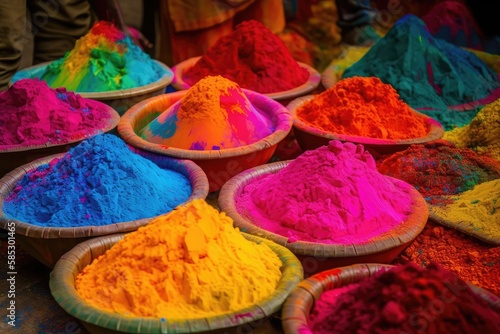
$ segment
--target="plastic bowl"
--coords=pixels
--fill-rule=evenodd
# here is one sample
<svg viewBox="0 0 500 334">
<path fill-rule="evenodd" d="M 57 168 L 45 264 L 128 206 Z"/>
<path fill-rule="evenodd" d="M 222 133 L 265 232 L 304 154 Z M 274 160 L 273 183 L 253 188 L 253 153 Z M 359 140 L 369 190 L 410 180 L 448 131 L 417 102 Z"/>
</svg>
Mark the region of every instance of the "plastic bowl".
<svg viewBox="0 0 500 334">
<path fill-rule="evenodd" d="M 64 156 L 64 154 L 57 154 L 37 160 L 29 164 L 24 165 L 5 175 L 0 181 L 0 227 L 6 230 L 14 223 L 17 242 L 33 257 L 51 269 L 60 257 L 78 244 L 86 240 L 100 236 L 134 231 L 150 222 L 154 217 L 100 226 L 70 227 L 45 227 L 34 225 L 30 223 L 7 217 L 2 209 L 5 200 L 18 182 L 29 172 L 54 159 Z M 206 176 L 198 166 L 189 161 L 182 161 L 137 150 L 132 148 L 137 153 L 151 161 L 160 167 L 178 172 L 188 177 L 192 187 L 192 194 L 185 203 L 189 202 L 195 199 L 205 199 L 208 194 L 208 182 Z"/>
<path fill-rule="evenodd" d="M 261 94 L 243 89 L 243 91 L 253 106 L 265 113 L 273 121 L 276 128 L 272 134 L 252 144 L 234 148 L 217 150 L 189 150 L 170 147 L 150 142 L 138 136 L 136 132 L 143 128 L 163 111 L 182 98 L 187 91 L 182 91 L 151 98 L 134 106 L 125 113 L 118 124 L 118 133 L 128 144 L 141 149 L 180 159 L 189 159 L 199 165 L 207 175 L 211 192 L 218 190 L 231 178 L 244 170 L 267 163 L 275 152 L 277 145 L 290 131 L 292 124 L 291 114 L 279 103 Z"/>
<path fill-rule="evenodd" d="M 295 111 L 304 103 L 314 98 L 313 94 L 293 100 L 286 108 L 291 112 L 293 119 L 293 130 L 298 143 L 302 150 L 312 150 L 322 146 L 327 145 L 330 140 L 339 140 L 343 142 L 350 142 L 356 144 L 362 144 L 370 153 L 376 157 L 383 154 L 390 154 L 407 149 L 411 144 L 422 144 L 439 139 L 444 135 L 444 130 L 442 126 L 439 122 L 428 116 L 414 110 L 415 114 L 424 120 L 428 128 L 428 134 L 424 137 L 411 139 L 395 140 L 371 138 L 367 137 L 353 136 L 342 134 L 337 134 L 319 129 L 307 124 L 298 118 Z"/>
<path fill-rule="evenodd" d="M 304 268 L 305 275 L 309 276 L 327 269 L 359 263 L 375 262 L 380 263 L 390 263 L 414 240 L 425 227 L 428 217 L 427 203 L 420 193 L 411 187 L 411 196 L 413 200 L 413 212 L 407 220 L 395 228 L 365 242 L 356 244 L 327 244 L 301 241 L 289 242 L 288 238 L 265 230 L 253 222 L 255 218 L 239 212 L 234 201 L 242 192 L 245 186 L 261 176 L 277 173 L 292 161 L 282 161 L 254 168 L 241 173 L 234 177 L 223 186 L 219 195 L 219 204 L 221 209 L 234 220 L 234 225 L 240 228 L 244 232 L 271 240 L 287 248 L 298 257 Z"/>
<path fill-rule="evenodd" d="M 144 86 L 134 88 L 101 92 L 82 92 L 74 91 L 83 97 L 100 101 L 112 107 L 121 115 L 132 106 L 141 101 L 151 97 L 159 95 L 164 93 L 166 88 L 173 81 L 173 72 L 168 66 L 156 60 L 152 60 L 165 70 L 165 74 L 161 78 L 154 82 Z M 47 66 L 53 62 L 45 62 L 19 71 L 13 76 L 9 83 L 9 86 L 21 79 L 28 78 L 34 79 L 42 76 L 45 71 Z"/>
<path fill-rule="evenodd" d="M 90 263 L 124 237 L 121 235 L 107 236 L 87 241 L 76 247 L 61 257 L 51 274 L 49 283 L 51 292 L 56 301 L 66 312 L 80 320 L 86 329 L 91 333 L 195 333 L 199 332 L 208 333 L 249 333 L 257 327 L 262 325 L 263 321 L 280 310 L 284 302 L 292 290 L 303 278 L 302 268 L 296 257 L 285 248 L 268 241 L 249 235 L 244 234 L 245 238 L 256 243 L 265 243 L 279 256 L 283 263 L 281 269 L 282 277 L 275 291 L 267 298 L 252 306 L 227 314 L 204 318 L 194 319 L 167 319 L 163 322 L 159 319 L 123 316 L 115 313 L 101 310 L 89 304 L 78 295 L 74 287 L 75 277 Z"/>
</svg>

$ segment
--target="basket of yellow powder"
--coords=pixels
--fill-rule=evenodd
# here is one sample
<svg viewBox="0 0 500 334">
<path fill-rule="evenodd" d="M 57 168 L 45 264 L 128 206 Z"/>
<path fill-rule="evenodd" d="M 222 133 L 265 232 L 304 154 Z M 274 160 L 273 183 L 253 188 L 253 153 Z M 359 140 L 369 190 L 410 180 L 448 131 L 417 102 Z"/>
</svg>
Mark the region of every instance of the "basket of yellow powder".
<svg viewBox="0 0 500 334">
<path fill-rule="evenodd" d="M 285 248 L 263 239 L 244 234 L 234 227 L 230 218 L 209 205 L 203 200 L 196 200 L 186 205 L 180 206 L 167 215 L 159 217 L 131 234 L 99 238 L 83 243 L 64 255 L 56 265 L 50 279 L 50 287 L 53 297 L 66 312 L 79 319 L 91 333 L 183 333 L 210 332 L 224 329 L 224 332 L 250 332 L 262 324 L 264 319 L 279 311 L 286 298 L 303 277 L 302 268 L 296 257 Z"/>
<path fill-rule="evenodd" d="M 278 144 L 290 131 L 292 124 L 291 115 L 284 106 L 264 95 L 240 88 L 239 85 L 221 76 L 208 76 L 198 82 L 188 90 L 152 98 L 135 105 L 124 114 L 118 126 L 119 135 L 130 145 L 146 150 L 176 158 L 192 160 L 202 168 L 207 175 L 211 191 L 219 190 L 224 183 L 239 172 L 268 162 L 275 151 Z"/>
</svg>

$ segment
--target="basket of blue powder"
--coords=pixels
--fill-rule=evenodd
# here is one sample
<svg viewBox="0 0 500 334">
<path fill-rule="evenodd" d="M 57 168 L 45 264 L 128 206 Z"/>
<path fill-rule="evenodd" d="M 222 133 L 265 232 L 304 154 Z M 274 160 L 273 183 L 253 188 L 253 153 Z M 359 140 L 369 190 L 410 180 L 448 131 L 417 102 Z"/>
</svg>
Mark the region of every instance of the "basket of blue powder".
<svg viewBox="0 0 500 334">
<path fill-rule="evenodd" d="M 129 146 L 118 137 L 108 134 L 102 134 L 87 139 L 64 154 L 53 155 L 22 166 L 7 174 L 0 181 L 0 227 L 16 233 L 16 241 L 31 255 L 45 265 L 52 268 L 61 256 L 81 242 L 94 237 L 134 231 L 150 222 L 153 218 L 167 213 L 179 205 L 198 198 L 205 199 L 208 194 L 208 180 L 202 169 L 189 160 L 179 160 L 143 151 Z"/>
</svg>

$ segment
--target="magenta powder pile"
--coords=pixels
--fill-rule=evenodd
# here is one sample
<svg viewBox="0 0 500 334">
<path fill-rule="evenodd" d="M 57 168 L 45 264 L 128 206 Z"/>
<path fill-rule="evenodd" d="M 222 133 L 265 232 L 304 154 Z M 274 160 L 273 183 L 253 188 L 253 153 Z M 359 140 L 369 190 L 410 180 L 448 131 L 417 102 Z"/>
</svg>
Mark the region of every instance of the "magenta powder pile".
<svg viewBox="0 0 500 334">
<path fill-rule="evenodd" d="M 331 141 L 328 146 L 323 146 L 315 150 L 305 152 L 276 174 L 270 174 L 259 177 L 247 185 L 236 199 L 236 206 L 239 213 L 245 217 L 251 217 L 253 223 L 262 228 L 288 238 L 289 242 L 300 241 L 320 242 L 328 244 L 339 243 L 346 244 L 363 242 L 390 230 L 407 219 L 411 212 L 413 201 L 410 194 L 411 186 L 404 182 L 384 176 L 377 171 L 374 159 L 361 145 Z"/>
<path fill-rule="evenodd" d="M 108 107 L 93 100 L 85 99 L 78 95 L 63 88 L 53 89 L 49 88 L 45 82 L 37 79 L 22 79 L 13 84 L 10 88 L 0 94 L 0 145 L 23 145 L 30 146 L 50 144 L 62 144 L 75 139 L 81 139 L 95 134 L 108 122 L 109 116 Z"/>
</svg>

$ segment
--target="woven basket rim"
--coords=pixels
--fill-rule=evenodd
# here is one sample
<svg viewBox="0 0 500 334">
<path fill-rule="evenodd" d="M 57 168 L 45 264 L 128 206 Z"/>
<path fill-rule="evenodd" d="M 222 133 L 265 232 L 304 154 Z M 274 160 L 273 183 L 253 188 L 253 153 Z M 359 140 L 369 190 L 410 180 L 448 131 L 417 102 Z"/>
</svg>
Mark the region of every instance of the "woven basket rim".
<svg viewBox="0 0 500 334">
<path fill-rule="evenodd" d="M 100 101 L 111 100 L 133 97 L 150 93 L 166 87 L 172 82 L 174 76 L 172 70 L 166 65 L 160 61 L 154 59 L 150 59 L 162 68 L 166 72 L 157 80 L 149 84 L 140 87 L 102 92 L 85 92 L 73 91 L 85 98 L 100 100 Z M 46 67 L 54 61 L 48 61 L 20 70 L 13 76 L 9 82 L 9 87 L 11 86 L 17 81 L 24 78 L 39 78 L 38 74 L 45 70 Z M 21 79 L 17 77 L 22 76 Z"/>
<path fill-rule="evenodd" d="M 290 102 L 287 106 L 287 108 L 292 115 L 293 121 L 293 127 L 312 136 L 320 137 L 330 140 L 348 141 L 365 145 L 388 146 L 406 145 L 415 144 L 421 144 L 440 139 L 444 134 L 444 128 L 438 121 L 414 109 L 412 109 L 416 115 L 424 120 L 429 130 L 427 136 L 418 138 L 394 140 L 349 135 L 330 132 L 319 129 L 307 124 L 297 117 L 296 110 L 302 105 L 316 96 L 313 95 L 309 95 L 300 97 Z"/>
<path fill-rule="evenodd" d="M 317 243 L 305 241 L 297 241 L 289 243 L 288 238 L 263 229 L 254 224 L 252 221 L 241 215 L 236 208 L 235 199 L 246 185 L 250 183 L 256 178 L 264 175 L 273 174 L 278 172 L 294 160 L 288 160 L 267 164 L 244 171 L 232 178 L 222 186 L 219 196 L 219 204 L 222 210 L 233 219 L 234 225 L 247 233 L 254 234 L 264 238 L 269 239 L 289 249 L 295 254 L 309 256 L 343 258 L 348 257 L 355 257 L 379 253 L 407 243 L 415 239 L 424 228 L 427 221 L 428 215 L 427 203 L 420 193 L 412 187 L 410 187 L 410 195 L 413 200 L 413 214 L 404 222 L 393 229 L 379 235 L 379 236 L 358 244 L 335 244 Z M 390 177 L 389 178 L 398 182 L 405 182 Z M 394 232 L 400 232 L 396 236 Z"/>
<path fill-rule="evenodd" d="M 118 233 L 134 231 L 143 226 L 162 214 L 152 217 L 123 222 L 114 223 L 106 225 L 98 226 L 64 227 L 48 227 L 36 225 L 13 218 L 9 218 L 3 211 L 3 206 L 5 199 L 19 181 L 29 172 L 44 164 L 48 163 L 54 159 L 63 157 L 66 153 L 60 153 L 45 157 L 23 165 L 8 173 L 4 177 L 0 179 L 0 228 L 8 229 L 10 223 L 15 223 L 16 233 L 22 235 L 33 238 L 48 239 L 68 238 L 72 239 L 77 238 L 85 238 Z M 184 203 L 188 203 L 195 199 L 206 199 L 209 189 L 208 178 L 201 168 L 193 162 L 188 160 L 182 160 L 164 156 L 157 156 L 161 163 L 165 163 L 168 167 L 161 167 L 159 168 L 173 170 L 177 165 L 179 170 L 175 170 L 188 178 L 192 188 L 192 192 L 190 196 Z M 145 154 L 153 155 L 146 151 Z M 158 165 L 154 160 L 152 162 Z"/>
<path fill-rule="evenodd" d="M 261 93 L 264 95 L 275 100 L 284 100 L 294 98 L 311 92 L 319 86 L 321 79 L 321 74 L 313 67 L 307 64 L 297 61 L 297 64 L 308 71 L 309 75 L 307 81 L 297 87 L 285 91 L 270 93 Z M 183 74 L 185 70 L 193 66 L 202 56 L 190 58 L 179 63 L 172 67 L 172 70 L 174 74 L 174 78 L 172 82 L 172 85 L 177 91 L 189 89 L 191 86 L 183 78 Z"/>
<path fill-rule="evenodd" d="M 147 329 L 149 333 L 186 333 L 184 328 L 189 327 L 191 333 L 232 327 L 241 325 L 270 316 L 278 311 L 290 293 L 303 278 L 303 270 L 299 260 L 287 249 L 267 240 L 243 233 L 246 239 L 256 243 L 263 243 L 270 247 L 279 257 L 283 263 L 281 269 L 282 277 L 275 291 L 267 298 L 250 307 L 226 314 L 209 317 L 193 319 L 166 319 L 163 323 L 160 319 L 136 317 L 132 318 L 99 309 L 85 302 L 76 292 L 74 287 L 75 273 L 81 263 L 85 265 L 103 253 L 93 248 L 104 245 L 111 246 L 123 238 L 124 234 L 117 234 L 88 240 L 80 244 L 62 256 L 56 264 L 50 276 L 49 282 L 51 293 L 55 300 L 65 311 L 82 321 L 111 330 L 118 331 L 112 324 L 116 323 L 124 333 L 134 333 L 143 332 L 139 329 Z M 91 315 L 100 314 L 97 319 Z M 199 328 L 202 322 L 205 328 Z M 231 326 L 221 326 L 230 323 Z"/>
<path fill-rule="evenodd" d="M 124 141 L 133 146 L 148 151 L 181 159 L 202 160 L 229 158 L 241 156 L 264 150 L 278 144 L 290 131 L 292 127 L 292 119 L 291 115 L 285 107 L 279 103 L 261 94 L 244 89 L 241 89 L 253 105 L 255 107 L 268 114 L 268 116 L 276 119 L 276 128 L 274 132 L 258 141 L 251 144 L 238 147 L 218 150 L 206 150 L 200 151 L 175 148 L 149 142 L 136 134 L 134 127 L 135 122 L 142 113 L 148 113 L 150 108 L 161 102 L 163 111 L 173 104 L 172 99 L 179 99 L 188 92 L 185 90 L 153 97 L 140 102 L 132 107 L 122 116 L 117 128 L 120 136 Z"/>
</svg>

